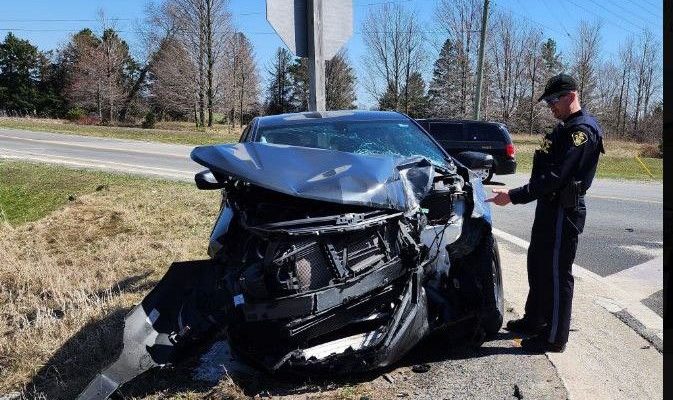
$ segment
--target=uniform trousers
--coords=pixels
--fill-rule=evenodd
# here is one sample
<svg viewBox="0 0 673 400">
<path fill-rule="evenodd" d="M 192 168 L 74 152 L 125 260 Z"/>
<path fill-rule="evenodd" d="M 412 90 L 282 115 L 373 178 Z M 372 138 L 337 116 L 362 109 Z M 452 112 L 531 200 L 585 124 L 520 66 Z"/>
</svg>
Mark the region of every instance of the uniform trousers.
<svg viewBox="0 0 673 400">
<path fill-rule="evenodd" d="M 576 253 L 579 235 L 583 230 L 586 217 L 586 208 L 583 195 L 581 196 L 577 206 L 568 208 L 562 207 L 557 199 L 538 199 L 527 260 L 529 291 L 525 308 L 525 317 L 535 324 L 548 324 L 544 334 L 550 343 L 567 343 L 569 334 L 574 283 L 572 268 Z"/>
</svg>

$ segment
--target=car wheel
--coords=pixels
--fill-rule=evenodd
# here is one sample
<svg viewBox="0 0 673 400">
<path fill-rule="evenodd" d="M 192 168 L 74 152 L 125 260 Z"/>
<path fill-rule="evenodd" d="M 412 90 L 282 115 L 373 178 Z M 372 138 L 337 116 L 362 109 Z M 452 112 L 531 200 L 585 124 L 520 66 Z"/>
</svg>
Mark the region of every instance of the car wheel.
<svg viewBox="0 0 673 400">
<path fill-rule="evenodd" d="M 480 169 L 474 169 L 473 171 L 480 179 L 482 183 L 486 183 L 490 181 L 493 175 L 493 170 L 490 168 L 484 168 Z"/>
<path fill-rule="evenodd" d="M 480 321 L 481 326 L 487 335 L 491 336 L 497 333 L 500 329 L 502 325 L 504 317 L 504 295 L 501 268 L 497 243 L 490 232 L 484 236 L 484 238 L 478 249 L 482 256 L 478 265 L 483 297 L 482 301 Z"/>
</svg>

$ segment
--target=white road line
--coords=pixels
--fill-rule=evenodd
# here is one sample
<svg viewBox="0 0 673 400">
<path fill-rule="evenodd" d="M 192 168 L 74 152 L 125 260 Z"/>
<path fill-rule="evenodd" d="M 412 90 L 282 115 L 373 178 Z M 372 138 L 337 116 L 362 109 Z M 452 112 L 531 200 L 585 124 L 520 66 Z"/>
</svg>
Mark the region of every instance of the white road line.
<svg viewBox="0 0 673 400">
<path fill-rule="evenodd" d="M 618 197 L 610 196 L 596 195 L 590 194 L 585 195 L 589 198 L 595 198 L 608 200 L 612 200 L 630 202 L 638 202 L 652 204 L 664 204 L 662 203 L 664 202 L 660 201 L 641 199 L 632 198 Z"/>
<path fill-rule="evenodd" d="M 59 145 L 73 147 L 85 148 L 89 149 L 136 153 L 151 155 L 156 155 L 183 158 L 189 157 L 188 154 L 169 153 L 138 150 L 133 149 L 99 146 L 88 144 L 82 144 L 59 141 L 55 140 L 43 139 L 26 138 L 4 135 L 0 134 L 0 138 L 6 138 L 16 140 Z M 105 140 L 111 140 L 110 144 L 131 144 L 127 141 L 113 141 L 108 138 L 101 138 Z M 141 144 L 155 144 L 152 142 L 147 142 L 137 141 Z M 85 136 L 81 136 L 88 139 L 92 137 Z"/>
<path fill-rule="evenodd" d="M 136 173 L 141 172 L 148 174 L 159 176 L 185 179 L 193 177 L 193 174 L 183 170 L 178 170 L 166 168 L 152 167 L 113 162 L 99 161 L 85 159 L 71 158 L 60 156 L 45 157 L 31 154 L 13 155 L 0 153 L 0 158 L 23 160 L 69 165 L 78 167 L 102 169 L 108 168 L 128 173 Z M 0 148 L 0 151 L 9 149 Z"/>
<path fill-rule="evenodd" d="M 615 313 L 624 310 L 630 314 L 648 329 L 655 333 L 660 339 L 663 339 L 663 319 L 653 311 L 640 302 L 649 295 L 640 298 L 631 294 L 635 288 L 633 287 L 639 283 L 633 280 L 614 282 L 576 264 L 573 264 L 573 275 L 580 278 L 595 280 L 611 294 L 610 298 L 597 296 L 595 302 L 603 307 L 610 312 Z M 524 249 L 528 249 L 530 243 L 525 240 L 495 228 L 492 228 L 494 235 L 501 239 L 513 244 Z M 633 275 L 638 276 L 646 270 L 645 274 L 652 274 L 651 270 L 652 266 L 641 266 L 639 270 L 633 271 Z"/>
<path fill-rule="evenodd" d="M 655 243 L 651 243 L 659 247 L 651 248 L 653 247 L 648 247 L 641 245 L 619 245 L 618 248 L 625 250 L 645 256 L 654 258 L 657 257 L 661 257 L 663 254 L 663 244 Z"/>
</svg>

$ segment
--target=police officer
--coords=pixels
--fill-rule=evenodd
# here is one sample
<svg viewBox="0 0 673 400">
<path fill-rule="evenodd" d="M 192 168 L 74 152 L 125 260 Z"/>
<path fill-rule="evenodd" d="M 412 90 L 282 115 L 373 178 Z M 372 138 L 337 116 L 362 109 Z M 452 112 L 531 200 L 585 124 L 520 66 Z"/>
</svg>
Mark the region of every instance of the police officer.
<svg viewBox="0 0 673 400">
<path fill-rule="evenodd" d="M 509 204 L 523 204 L 537 200 L 537 204 L 528 253 L 527 264 L 529 290 L 523 318 L 507 322 L 507 329 L 533 336 L 522 341 L 522 347 L 533 352 L 564 352 L 568 340 L 574 280 L 571 271 L 576 252 L 579 234 L 583 231 L 586 215 L 584 195 L 591 185 L 595 174 L 600 153 L 604 153 L 602 130 L 595 118 L 581 109 L 575 80 L 567 74 L 559 74 L 549 80 L 539 101 L 544 100 L 556 119 L 562 121 L 543 140 L 539 149 L 535 152 L 530 180 L 526 185 L 513 189 L 493 189 L 495 196 L 487 200 L 501 206 Z"/>
</svg>

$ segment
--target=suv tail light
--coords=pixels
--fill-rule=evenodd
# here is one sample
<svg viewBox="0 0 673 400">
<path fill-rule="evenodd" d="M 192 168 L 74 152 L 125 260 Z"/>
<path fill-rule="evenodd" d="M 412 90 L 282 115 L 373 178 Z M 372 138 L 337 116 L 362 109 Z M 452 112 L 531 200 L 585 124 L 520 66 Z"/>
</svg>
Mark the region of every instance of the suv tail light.
<svg viewBox="0 0 673 400">
<path fill-rule="evenodd" d="M 506 153 L 508 157 L 513 158 L 514 158 L 515 154 L 516 154 L 516 150 L 513 144 L 507 144 L 506 147 Z"/>
</svg>

